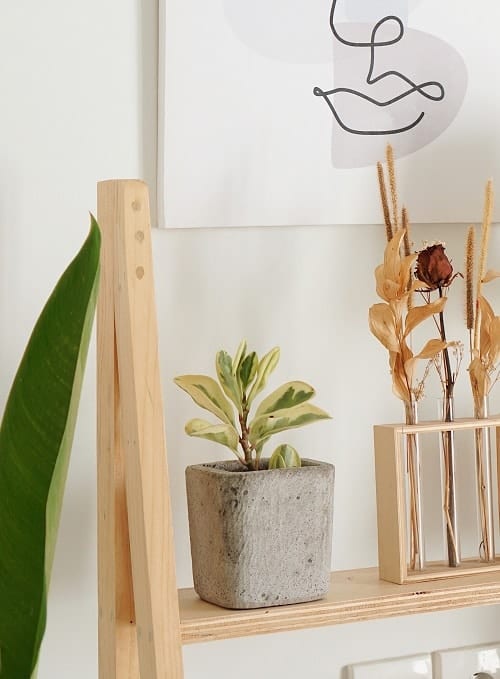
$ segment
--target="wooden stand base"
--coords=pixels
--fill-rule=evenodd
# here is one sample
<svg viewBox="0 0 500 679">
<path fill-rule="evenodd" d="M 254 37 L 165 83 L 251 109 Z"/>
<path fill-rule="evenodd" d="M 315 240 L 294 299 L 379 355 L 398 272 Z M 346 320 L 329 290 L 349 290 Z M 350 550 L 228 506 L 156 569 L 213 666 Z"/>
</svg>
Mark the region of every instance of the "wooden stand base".
<svg viewBox="0 0 500 679">
<path fill-rule="evenodd" d="M 497 456 L 499 449 L 500 417 L 490 417 L 483 420 L 471 419 L 462 419 L 451 422 L 434 421 L 413 425 L 395 424 L 374 426 L 375 463 L 377 499 L 378 541 L 380 579 L 399 584 L 420 582 L 500 570 L 500 556 L 493 562 L 486 562 L 478 560 L 464 560 L 458 568 L 448 567 L 445 562 L 428 564 L 423 570 L 410 570 L 408 564 L 408 521 L 407 510 L 405 460 L 405 438 L 410 434 L 417 435 L 447 431 L 493 429 L 495 433 Z"/>
<path fill-rule="evenodd" d="M 500 556 L 492 562 L 485 562 L 478 559 L 464 559 L 459 566 L 455 568 L 450 568 L 443 562 L 429 563 L 424 570 L 418 571 L 413 571 L 408 569 L 404 582 L 407 583 L 412 583 L 429 581 L 475 574 L 482 572 L 486 573 L 489 572 L 500 571 Z"/>
</svg>

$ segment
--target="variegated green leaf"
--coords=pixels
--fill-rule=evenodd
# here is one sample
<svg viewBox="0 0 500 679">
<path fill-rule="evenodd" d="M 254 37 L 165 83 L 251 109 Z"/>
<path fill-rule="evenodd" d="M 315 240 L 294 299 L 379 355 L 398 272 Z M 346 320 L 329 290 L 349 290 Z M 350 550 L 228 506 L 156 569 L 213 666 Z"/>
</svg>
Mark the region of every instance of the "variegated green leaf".
<svg viewBox="0 0 500 679">
<path fill-rule="evenodd" d="M 252 402 L 257 394 L 261 392 L 265 387 L 268 378 L 279 362 L 280 352 L 279 347 L 276 347 L 271 350 L 261 359 L 259 363 L 255 380 L 248 396 L 248 407 Z"/>
<path fill-rule="evenodd" d="M 255 417 L 281 410 L 293 407 L 307 401 L 313 397 L 315 392 L 312 386 L 304 382 L 298 381 L 293 381 L 285 384 L 278 388 L 262 401 L 256 412 Z"/>
<path fill-rule="evenodd" d="M 275 449 L 269 461 L 269 469 L 290 468 L 301 467 L 301 459 L 296 449 L 288 444 L 282 444 Z"/>
<path fill-rule="evenodd" d="M 279 432 L 298 427 L 323 419 L 330 419 L 330 417 L 326 412 L 314 405 L 307 403 L 302 403 L 300 405 L 255 418 L 250 425 L 249 436 L 252 445 L 256 446 L 261 440 Z"/>
<path fill-rule="evenodd" d="M 239 439 L 238 434 L 234 427 L 228 424 L 213 424 L 207 421 L 200 419 L 193 419 L 188 421 L 185 427 L 186 433 L 191 436 L 204 438 L 218 443 L 228 447 L 234 452 L 237 452 Z"/>
<path fill-rule="evenodd" d="M 239 345 L 236 352 L 235 356 L 232 362 L 232 373 L 237 376 L 240 365 L 245 357 L 247 348 L 247 344 L 246 340 L 242 340 Z"/>
<path fill-rule="evenodd" d="M 179 387 L 188 393 L 197 405 L 211 412 L 224 422 L 234 426 L 234 412 L 231 405 L 224 395 L 220 387 L 215 380 L 208 376 L 200 375 L 185 375 L 174 378 L 174 381 Z"/>
<path fill-rule="evenodd" d="M 242 409 L 242 394 L 236 377 L 233 373 L 232 368 L 233 363 L 230 355 L 226 351 L 222 350 L 216 354 L 216 370 L 219 381 L 225 394 L 235 405 L 240 413 Z"/>
<path fill-rule="evenodd" d="M 258 364 L 258 358 L 256 353 L 252 351 L 252 353 L 245 357 L 239 368 L 238 375 L 239 380 L 243 391 L 245 391 L 254 379 L 257 372 Z"/>
</svg>

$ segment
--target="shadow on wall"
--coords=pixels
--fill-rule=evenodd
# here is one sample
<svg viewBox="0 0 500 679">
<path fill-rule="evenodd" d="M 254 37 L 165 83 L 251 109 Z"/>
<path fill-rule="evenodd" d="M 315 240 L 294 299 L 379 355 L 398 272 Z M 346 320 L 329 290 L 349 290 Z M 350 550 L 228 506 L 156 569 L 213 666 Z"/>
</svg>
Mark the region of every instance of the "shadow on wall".
<svg viewBox="0 0 500 679">
<path fill-rule="evenodd" d="M 138 25 L 140 52 L 140 65 L 139 74 L 141 79 L 139 85 L 141 128 L 142 143 L 141 150 L 142 179 L 148 184 L 150 196 L 151 225 L 157 226 L 156 184 L 157 168 L 157 133 L 158 121 L 157 117 L 158 97 L 158 35 L 159 17 L 158 0 L 141 0 Z"/>
</svg>

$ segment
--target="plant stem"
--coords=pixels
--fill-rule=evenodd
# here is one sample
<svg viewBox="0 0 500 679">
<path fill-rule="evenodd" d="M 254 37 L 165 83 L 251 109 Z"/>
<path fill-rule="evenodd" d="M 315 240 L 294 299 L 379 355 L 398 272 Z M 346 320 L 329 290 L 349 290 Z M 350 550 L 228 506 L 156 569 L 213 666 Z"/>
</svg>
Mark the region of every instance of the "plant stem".
<svg viewBox="0 0 500 679">
<path fill-rule="evenodd" d="M 422 518 L 422 506 L 420 474 L 420 457 L 418 441 L 418 435 L 414 433 L 407 435 L 407 463 L 409 483 L 410 543 L 410 570 L 422 570 L 424 566 Z M 414 399 L 409 402 L 405 402 L 405 406 L 406 420 L 407 424 L 417 424 L 416 405 Z"/>
<path fill-rule="evenodd" d="M 454 383 L 453 375 L 452 374 L 448 348 L 443 349 L 445 382 L 445 395 L 447 399 L 451 399 L 453 395 Z M 442 310 L 439 314 L 439 325 L 441 340 L 446 343 L 446 335 L 444 321 L 444 313 Z M 439 297 L 443 298 L 443 291 L 441 286 L 438 287 Z M 452 420 L 446 419 L 447 422 Z"/>
<path fill-rule="evenodd" d="M 244 405 L 242 411 L 239 415 L 239 420 L 241 431 L 241 435 L 239 439 L 240 444 L 244 453 L 245 463 L 249 471 L 255 471 L 255 465 L 252 457 L 253 447 L 249 440 L 249 430 L 247 422 L 249 410 Z"/>
<path fill-rule="evenodd" d="M 444 510 L 446 521 L 446 528 L 448 559 L 449 567 L 458 567 L 459 559 L 457 542 L 455 488 L 455 482 L 453 432 L 444 430 L 441 435 L 443 447 L 445 484 Z M 452 401 L 454 388 L 454 377 L 452 373 L 448 348 L 444 348 L 443 352 L 444 372 L 444 388 L 443 421 L 448 422 L 453 421 Z M 446 343 L 446 335 L 444 321 L 444 314 L 441 310 L 439 314 L 439 324 L 441 340 Z M 442 286 L 438 286 L 439 298 L 443 297 Z"/>
<path fill-rule="evenodd" d="M 479 510 L 480 534 L 479 556 L 482 561 L 490 562 L 495 560 L 494 533 L 494 526 L 492 504 L 491 473 L 491 454 L 489 429 L 475 429 L 476 468 L 477 486 Z M 480 403 L 476 402 L 474 415 L 478 419 L 488 418 L 488 410 L 486 401 Z"/>
</svg>

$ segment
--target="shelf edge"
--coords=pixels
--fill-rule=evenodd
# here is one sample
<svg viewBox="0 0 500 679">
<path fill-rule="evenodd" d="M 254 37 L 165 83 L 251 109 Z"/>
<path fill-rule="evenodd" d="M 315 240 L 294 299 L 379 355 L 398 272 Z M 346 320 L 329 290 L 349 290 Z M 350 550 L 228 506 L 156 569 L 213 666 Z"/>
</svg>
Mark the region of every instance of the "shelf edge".
<svg viewBox="0 0 500 679">
<path fill-rule="evenodd" d="M 359 582 L 359 593 L 343 599 L 337 590 L 340 584 L 334 579 L 332 583 L 332 591 L 327 599 L 305 604 L 239 611 L 232 611 L 220 608 L 195 600 L 196 595 L 190 590 L 180 590 L 181 624 L 182 644 L 188 644 L 335 625 L 408 615 L 495 604 L 500 603 L 500 579 L 492 579 L 491 574 L 471 577 L 455 578 L 440 582 L 416 583 L 412 586 L 378 582 L 375 569 L 364 569 L 352 572 L 352 580 L 348 586 L 356 592 L 356 576 L 362 575 L 363 580 Z M 343 572 L 340 588 L 351 580 L 350 572 Z M 381 589 L 379 594 L 370 594 L 363 596 L 364 589 Z"/>
</svg>

